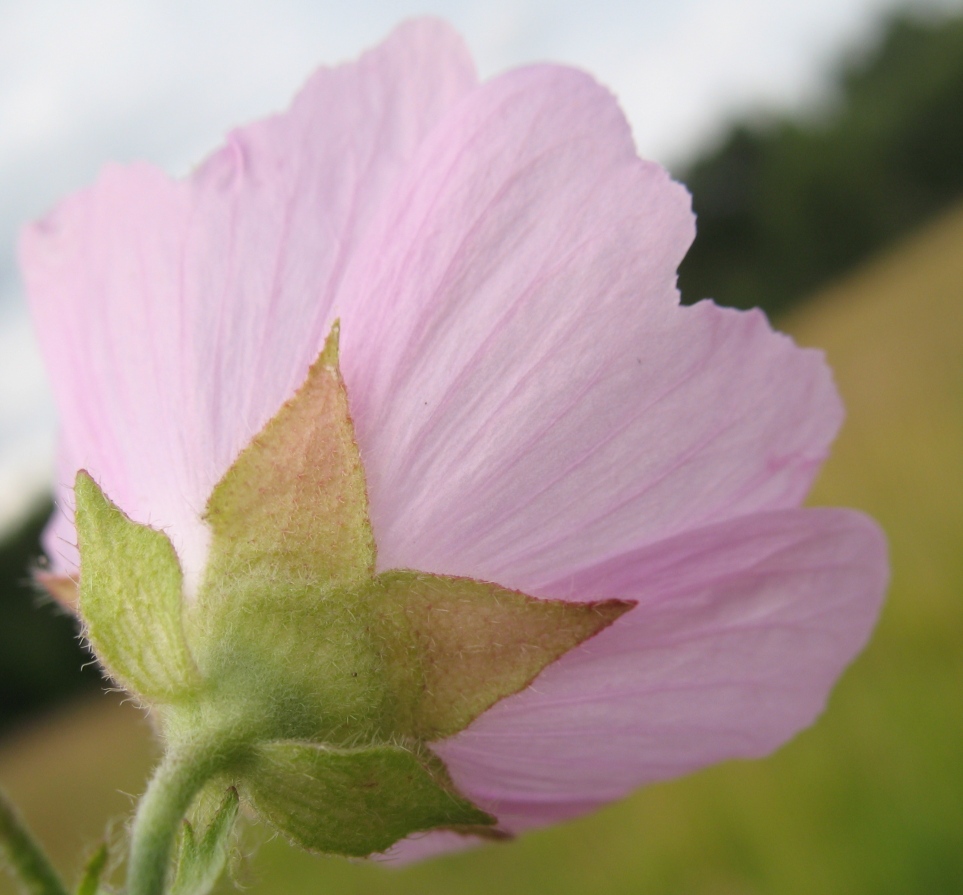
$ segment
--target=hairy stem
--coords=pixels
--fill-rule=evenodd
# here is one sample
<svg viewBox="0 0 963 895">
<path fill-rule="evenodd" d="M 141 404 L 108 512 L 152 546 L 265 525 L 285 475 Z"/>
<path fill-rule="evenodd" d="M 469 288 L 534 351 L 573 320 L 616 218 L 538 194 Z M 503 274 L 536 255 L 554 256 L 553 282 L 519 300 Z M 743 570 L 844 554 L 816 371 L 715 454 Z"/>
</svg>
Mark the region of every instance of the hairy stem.
<svg viewBox="0 0 963 895">
<path fill-rule="evenodd" d="M 228 763 L 227 750 L 215 744 L 193 744 L 189 747 L 169 751 L 159 766 L 138 806 L 133 826 L 127 880 L 127 895 L 161 895 L 165 894 L 172 851 L 181 824 L 194 798 L 205 783 Z"/>
<path fill-rule="evenodd" d="M 5 859 L 15 877 L 21 884 L 23 891 L 32 895 L 66 895 L 66 890 L 46 857 L 26 827 L 15 808 L 9 801 L 4 793 L 0 790 L 0 858 Z"/>
</svg>

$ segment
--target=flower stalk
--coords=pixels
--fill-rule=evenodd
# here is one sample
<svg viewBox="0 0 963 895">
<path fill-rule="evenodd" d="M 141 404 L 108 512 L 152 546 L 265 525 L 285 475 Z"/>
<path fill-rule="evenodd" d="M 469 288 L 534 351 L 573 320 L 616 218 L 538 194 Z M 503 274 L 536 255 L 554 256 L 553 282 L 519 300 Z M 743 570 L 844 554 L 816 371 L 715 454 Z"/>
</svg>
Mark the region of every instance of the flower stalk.
<svg viewBox="0 0 963 895">
<path fill-rule="evenodd" d="M 137 808 L 132 831 L 127 877 L 127 895 L 163 895 L 167 890 L 172 853 L 181 824 L 195 797 L 206 783 L 228 763 L 230 750 L 213 740 L 168 751 L 155 773 Z"/>
</svg>

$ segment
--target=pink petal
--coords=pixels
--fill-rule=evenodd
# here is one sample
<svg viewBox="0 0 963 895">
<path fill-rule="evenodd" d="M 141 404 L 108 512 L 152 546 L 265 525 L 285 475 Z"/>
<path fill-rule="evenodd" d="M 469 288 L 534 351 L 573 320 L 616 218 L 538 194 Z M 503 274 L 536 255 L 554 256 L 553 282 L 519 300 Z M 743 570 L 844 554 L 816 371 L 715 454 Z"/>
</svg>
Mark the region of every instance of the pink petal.
<svg viewBox="0 0 963 895">
<path fill-rule="evenodd" d="M 357 63 L 316 73 L 286 113 L 240 130 L 186 181 L 176 182 L 146 164 L 108 168 L 93 188 L 75 195 L 23 236 L 22 259 L 36 323 L 59 407 L 68 462 L 61 484 L 61 502 L 68 504 L 75 468 L 85 466 L 113 500 L 136 520 L 167 529 L 191 575 L 196 575 L 205 555 L 206 535 L 198 517 L 213 486 L 241 449 L 303 380 L 337 313 L 342 277 L 376 210 L 419 143 L 458 98 L 475 87 L 474 69 L 460 38 L 438 21 L 408 23 Z M 61 523 L 56 537 L 72 539 Z"/>
<path fill-rule="evenodd" d="M 74 524 L 73 486 L 77 470 L 83 466 L 75 462 L 69 454 L 64 438 L 61 436 L 57 454 L 57 479 L 54 492 L 55 502 L 54 511 L 42 535 L 42 545 L 51 569 L 57 574 L 76 575 L 80 562 L 76 531 Z"/>
<path fill-rule="evenodd" d="M 476 846 L 484 841 L 474 836 L 462 834 L 446 830 L 440 830 L 431 832 L 416 834 L 400 841 L 383 854 L 373 857 L 381 863 L 400 867 L 414 862 L 424 860 L 444 854 L 456 853 Z"/>
<path fill-rule="evenodd" d="M 545 66 L 511 73 L 484 86 L 461 102 L 425 142 L 346 279 L 353 311 L 343 319 L 342 361 L 366 472 L 381 568 L 404 567 L 482 578 L 538 594 L 548 582 L 598 560 L 694 527 L 762 510 L 796 506 L 802 498 L 840 423 L 841 407 L 822 357 L 771 331 L 762 314 L 726 311 L 707 303 L 680 310 L 675 286 L 676 268 L 694 234 L 688 196 L 660 167 L 638 160 L 624 117 L 609 94 L 579 71 Z"/>
<path fill-rule="evenodd" d="M 836 678 L 864 644 L 877 617 L 887 577 L 886 542 L 875 523 L 853 510 L 813 509 L 763 513 L 715 525 L 606 561 L 549 585 L 550 592 L 587 598 L 618 596 L 637 599 L 640 605 L 613 625 L 545 670 L 530 688 L 497 704 L 459 735 L 436 745 L 458 786 L 513 831 L 578 815 L 647 783 L 680 775 L 723 759 L 763 756 L 814 720 Z"/>
</svg>

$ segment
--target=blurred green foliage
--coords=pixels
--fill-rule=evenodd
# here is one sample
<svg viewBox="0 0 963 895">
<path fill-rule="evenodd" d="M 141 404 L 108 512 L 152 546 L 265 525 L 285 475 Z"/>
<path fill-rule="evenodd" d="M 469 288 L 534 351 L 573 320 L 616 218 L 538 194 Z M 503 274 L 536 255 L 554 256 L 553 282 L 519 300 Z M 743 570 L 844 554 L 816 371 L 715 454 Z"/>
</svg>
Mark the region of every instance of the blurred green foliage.
<svg viewBox="0 0 963 895">
<path fill-rule="evenodd" d="M 101 678 L 94 667 L 82 668 L 91 658 L 78 641 L 78 629 L 75 619 L 43 595 L 30 579 L 29 564 L 40 556 L 39 536 L 51 511 L 50 503 L 36 508 L 20 529 L 10 534 L 0 545 L 0 733 L 19 716 L 51 704 L 99 682 Z"/>
<path fill-rule="evenodd" d="M 680 270 L 680 286 L 687 302 L 710 297 L 722 304 L 745 308 L 759 306 L 776 315 L 816 288 L 963 198 L 963 15 L 932 22 L 906 15 L 891 19 L 874 51 L 841 69 L 834 103 L 817 118 L 779 117 L 735 126 L 718 149 L 676 173 L 691 188 L 699 233 Z"/>
</svg>

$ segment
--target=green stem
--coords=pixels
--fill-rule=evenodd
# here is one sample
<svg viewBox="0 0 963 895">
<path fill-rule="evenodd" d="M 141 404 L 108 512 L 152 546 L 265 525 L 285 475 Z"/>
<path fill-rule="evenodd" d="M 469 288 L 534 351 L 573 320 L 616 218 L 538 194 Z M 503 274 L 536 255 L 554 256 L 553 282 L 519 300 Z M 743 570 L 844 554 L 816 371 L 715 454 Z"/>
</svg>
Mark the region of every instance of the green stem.
<svg viewBox="0 0 963 895">
<path fill-rule="evenodd" d="M 4 793 L 0 790 L 0 856 L 6 859 L 14 876 L 21 882 L 24 892 L 30 895 L 66 895 L 66 890 L 46 857 L 26 827 L 15 808 L 9 801 Z"/>
<path fill-rule="evenodd" d="M 208 780 L 226 765 L 228 758 L 224 747 L 215 745 L 194 745 L 186 749 L 173 750 L 166 755 L 158 768 L 138 806 L 133 825 L 127 881 L 127 895 L 161 895 L 165 892 L 172 851 L 181 824 L 195 796 Z"/>
</svg>

